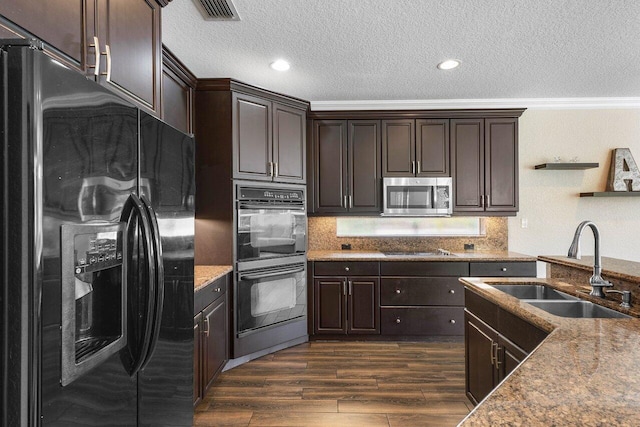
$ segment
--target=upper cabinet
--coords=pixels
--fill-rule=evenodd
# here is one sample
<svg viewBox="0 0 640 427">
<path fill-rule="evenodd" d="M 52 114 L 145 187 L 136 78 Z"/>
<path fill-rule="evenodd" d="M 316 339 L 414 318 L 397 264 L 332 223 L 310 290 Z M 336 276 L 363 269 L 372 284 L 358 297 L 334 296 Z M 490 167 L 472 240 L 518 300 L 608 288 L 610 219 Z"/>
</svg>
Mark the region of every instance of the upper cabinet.
<svg viewBox="0 0 640 427">
<path fill-rule="evenodd" d="M 217 179 L 227 178 L 304 184 L 306 180 L 306 112 L 308 105 L 306 101 L 267 91 L 230 79 L 200 79 L 197 83 L 195 98 L 195 132 L 202 158 L 198 155 L 199 167 Z"/>
<path fill-rule="evenodd" d="M 514 216 L 518 209 L 518 118 L 524 110 L 520 109 L 499 110 L 378 111 L 347 111 L 313 112 L 309 114 L 313 127 L 310 137 L 313 146 L 308 164 L 311 171 L 308 192 L 314 201 L 308 212 L 312 214 L 349 214 L 354 213 L 377 215 L 381 213 L 382 177 L 428 177 L 451 176 L 453 184 L 453 214 L 464 216 Z"/>
<path fill-rule="evenodd" d="M 313 125 L 313 145 L 314 171 L 313 184 L 314 204 L 310 211 L 318 213 L 379 213 L 381 208 L 380 163 L 380 120 L 314 120 Z"/>
<path fill-rule="evenodd" d="M 53 2 L 45 2 L 37 0 L 8 0 L 0 3 L 0 13 L 7 21 L 0 22 L 3 36 L 15 33 L 16 37 L 36 37 L 46 42 L 45 50 L 51 55 L 93 78 L 102 85 L 108 87 L 148 111 L 158 115 L 160 110 L 161 52 L 160 25 L 160 5 L 154 0 L 60 0 Z"/>
<path fill-rule="evenodd" d="M 451 149 L 454 205 L 453 212 L 459 214 L 468 214 L 514 215 L 518 209 L 518 137 L 517 118 L 489 118 L 485 119 L 451 119 Z"/>
<path fill-rule="evenodd" d="M 391 119 L 382 121 L 382 161 L 383 165 L 382 176 L 387 177 L 409 177 L 413 176 L 424 177 L 449 176 L 449 119 Z"/>
<path fill-rule="evenodd" d="M 167 48 L 163 46 L 162 89 L 162 119 L 169 124 L 186 133 L 193 133 L 193 102 L 196 84 L 196 78 Z"/>
</svg>

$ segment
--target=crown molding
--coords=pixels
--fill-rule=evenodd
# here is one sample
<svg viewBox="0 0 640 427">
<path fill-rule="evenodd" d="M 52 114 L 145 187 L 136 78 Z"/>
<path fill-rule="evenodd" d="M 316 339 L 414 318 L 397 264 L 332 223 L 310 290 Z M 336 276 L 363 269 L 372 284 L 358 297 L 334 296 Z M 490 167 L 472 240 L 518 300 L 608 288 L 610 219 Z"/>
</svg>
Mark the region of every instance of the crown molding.
<svg viewBox="0 0 640 427">
<path fill-rule="evenodd" d="M 640 97 L 593 97 L 589 98 L 520 98 L 470 99 L 434 100 L 365 100 L 343 101 L 310 101 L 310 111 L 339 111 L 362 110 L 427 110 L 450 109 L 509 109 L 513 108 L 540 109 L 640 109 Z"/>
</svg>

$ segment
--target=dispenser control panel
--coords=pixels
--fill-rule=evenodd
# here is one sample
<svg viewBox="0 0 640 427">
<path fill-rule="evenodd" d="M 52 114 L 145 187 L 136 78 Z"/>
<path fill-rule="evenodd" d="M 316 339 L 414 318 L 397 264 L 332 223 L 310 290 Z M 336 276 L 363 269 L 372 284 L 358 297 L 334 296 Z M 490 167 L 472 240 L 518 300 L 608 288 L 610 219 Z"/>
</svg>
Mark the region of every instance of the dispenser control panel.
<svg viewBox="0 0 640 427">
<path fill-rule="evenodd" d="M 74 237 L 74 266 L 75 274 L 79 274 L 102 270 L 122 264 L 123 258 L 123 233 L 121 229 L 116 231 L 109 231 L 86 234 L 76 234 Z"/>
</svg>

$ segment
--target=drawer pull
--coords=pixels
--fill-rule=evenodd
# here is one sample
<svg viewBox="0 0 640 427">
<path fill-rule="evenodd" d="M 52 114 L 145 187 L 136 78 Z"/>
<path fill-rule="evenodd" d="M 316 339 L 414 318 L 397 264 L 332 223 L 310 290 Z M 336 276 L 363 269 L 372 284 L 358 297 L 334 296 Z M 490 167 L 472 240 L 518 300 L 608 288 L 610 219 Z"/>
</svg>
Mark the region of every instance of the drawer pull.
<svg viewBox="0 0 640 427">
<path fill-rule="evenodd" d="M 221 291 L 221 288 L 219 287 L 217 288 L 215 288 L 214 291 L 218 293 L 222 292 Z"/>
<path fill-rule="evenodd" d="M 506 272 L 507 270 L 507 268 L 506 267 L 502 267 L 500 270 L 503 272 Z"/>
<path fill-rule="evenodd" d="M 401 290 L 400 289 L 396 289 L 395 292 L 396 294 L 400 294 L 401 292 Z"/>
<path fill-rule="evenodd" d="M 401 323 L 401 319 L 398 317 L 397 319 L 396 317 L 396 322 L 397 324 Z"/>
<path fill-rule="evenodd" d="M 456 323 L 456 320 L 455 319 L 451 319 L 449 322 L 449 323 L 454 324 Z"/>
<path fill-rule="evenodd" d="M 452 290 L 449 290 L 450 295 L 451 294 L 455 294 L 455 290 L 454 289 L 450 289 Z"/>
<path fill-rule="evenodd" d="M 349 267 L 345 267 L 345 271 L 348 271 L 346 272 L 350 271 L 350 268 Z"/>
</svg>

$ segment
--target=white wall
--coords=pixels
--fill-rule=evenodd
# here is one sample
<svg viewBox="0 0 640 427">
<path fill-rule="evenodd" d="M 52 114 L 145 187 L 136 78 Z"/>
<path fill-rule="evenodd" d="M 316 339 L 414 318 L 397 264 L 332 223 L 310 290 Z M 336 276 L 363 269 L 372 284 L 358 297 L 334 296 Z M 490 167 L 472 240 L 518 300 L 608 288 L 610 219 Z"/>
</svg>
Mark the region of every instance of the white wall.
<svg viewBox="0 0 640 427">
<path fill-rule="evenodd" d="M 580 198 L 579 192 L 604 191 L 608 176 L 611 150 L 615 148 L 629 148 L 636 161 L 640 166 L 640 110 L 612 110 L 526 110 L 519 122 L 520 196 L 520 208 L 517 217 L 509 218 L 509 250 L 532 255 L 566 255 L 576 227 L 582 220 L 593 220 L 601 231 L 601 255 L 640 262 L 640 197 Z M 553 156 L 561 156 L 565 161 L 574 156 L 579 156 L 579 162 L 600 162 L 600 167 L 596 169 L 568 171 L 534 170 L 534 165 L 553 161 Z M 590 230 L 584 230 L 582 242 L 582 254 L 593 255 L 593 238 Z M 521 228 L 521 219 L 528 219 L 528 228 Z"/>
</svg>

